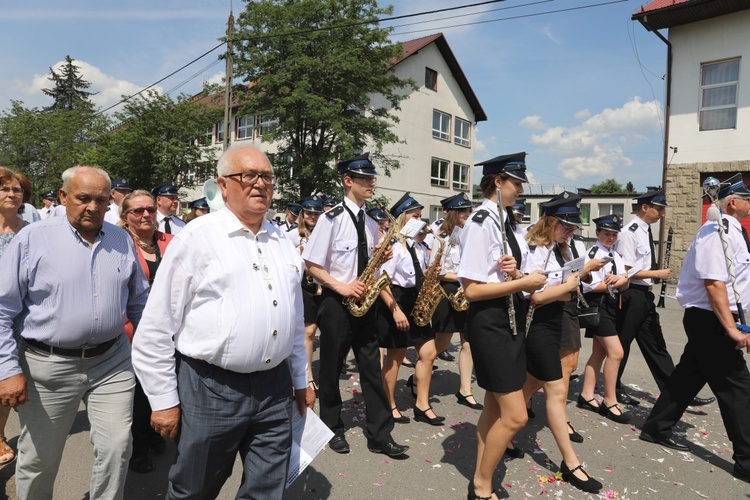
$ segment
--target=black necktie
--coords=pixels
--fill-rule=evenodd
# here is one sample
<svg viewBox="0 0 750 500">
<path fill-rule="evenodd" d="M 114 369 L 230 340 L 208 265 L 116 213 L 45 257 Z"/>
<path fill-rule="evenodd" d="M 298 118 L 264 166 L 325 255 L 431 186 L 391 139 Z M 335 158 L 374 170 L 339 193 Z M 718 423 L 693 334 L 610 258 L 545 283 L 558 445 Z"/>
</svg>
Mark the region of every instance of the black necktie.
<svg viewBox="0 0 750 500">
<path fill-rule="evenodd" d="M 358 236 L 358 246 L 357 275 L 361 276 L 365 269 L 368 259 L 367 242 L 365 228 L 364 211 L 360 210 L 357 217 L 356 224 L 356 228 Z"/>
<path fill-rule="evenodd" d="M 649 226 L 648 232 L 651 257 L 651 270 L 656 270 L 659 268 L 658 267 L 655 254 L 655 247 L 653 237 L 653 235 L 650 227 Z"/>
<path fill-rule="evenodd" d="M 613 255 L 611 251 L 609 253 L 609 257 L 613 259 L 612 262 L 611 274 L 617 274 L 617 270 Z"/>
<path fill-rule="evenodd" d="M 168 234 L 172 234 L 170 222 L 171 218 L 172 217 L 165 217 L 164 220 L 165 233 Z"/>
<path fill-rule="evenodd" d="M 743 238 L 746 244 L 748 250 L 750 253 L 750 239 L 748 238 L 748 234 L 746 228 L 743 226 L 741 230 Z"/>
<path fill-rule="evenodd" d="M 511 252 L 512 256 L 516 259 L 517 265 L 517 269 L 520 269 L 521 263 L 521 252 L 520 247 L 515 239 L 514 226 L 511 222 L 513 215 L 509 208 L 506 212 L 505 225 L 505 230 L 506 236 Z"/>
<path fill-rule="evenodd" d="M 424 275 L 418 258 L 414 246 L 410 246 L 407 244 L 407 248 L 411 256 L 414 269 L 415 272 L 416 288 L 420 289 L 423 283 L 424 279 Z"/>
</svg>

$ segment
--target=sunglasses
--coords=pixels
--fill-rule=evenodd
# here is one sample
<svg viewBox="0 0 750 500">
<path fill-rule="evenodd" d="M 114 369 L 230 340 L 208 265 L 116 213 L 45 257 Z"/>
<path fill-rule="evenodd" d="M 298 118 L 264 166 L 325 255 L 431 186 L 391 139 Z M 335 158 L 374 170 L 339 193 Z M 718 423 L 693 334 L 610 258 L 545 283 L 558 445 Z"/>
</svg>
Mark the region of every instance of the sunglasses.
<svg viewBox="0 0 750 500">
<path fill-rule="evenodd" d="M 156 207 L 152 206 L 150 207 L 141 207 L 134 209 L 132 209 L 127 212 L 132 213 L 133 213 L 137 215 L 143 215 L 144 212 L 149 212 L 147 213 L 152 214 L 156 213 L 157 209 Z"/>
</svg>

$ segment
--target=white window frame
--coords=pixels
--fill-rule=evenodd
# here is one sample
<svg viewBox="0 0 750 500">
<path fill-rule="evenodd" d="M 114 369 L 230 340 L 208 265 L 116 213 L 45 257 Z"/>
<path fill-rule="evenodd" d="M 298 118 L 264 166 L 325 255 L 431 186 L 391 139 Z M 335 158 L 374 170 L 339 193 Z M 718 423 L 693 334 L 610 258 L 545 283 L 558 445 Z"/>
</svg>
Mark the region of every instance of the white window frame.
<svg viewBox="0 0 750 500">
<path fill-rule="evenodd" d="M 258 116 L 257 137 L 262 137 L 265 132 L 273 127 L 278 124 L 278 119 L 268 119 L 262 116 Z"/>
<path fill-rule="evenodd" d="M 224 122 L 220 122 L 216 124 L 216 143 L 223 143 L 224 141 Z"/>
<path fill-rule="evenodd" d="M 245 140 L 253 138 L 253 134 L 255 129 L 254 116 L 250 115 L 245 115 L 237 118 L 237 127 L 236 140 Z"/>
<path fill-rule="evenodd" d="M 617 214 L 621 220 L 623 219 L 625 206 L 624 203 L 599 203 L 597 208 L 598 210 L 599 217 L 611 214 Z"/>
<path fill-rule="evenodd" d="M 431 176 L 430 181 L 433 186 L 448 188 L 449 184 L 449 176 L 450 162 L 444 159 L 432 157 L 431 162 Z M 438 169 L 437 176 L 433 175 L 433 168 L 437 165 Z"/>
<path fill-rule="evenodd" d="M 700 131 L 705 131 L 731 129 L 737 129 L 738 92 L 740 68 L 739 69 L 740 58 L 729 59 L 701 64 L 700 89 L 700 105 L 698 117 Z M 707 84 L 704 83 L 707 71 L 710 68 L 728 64 L 736 64 L 737 80 L 729 80 Z M 725 103 L 713 106 L 704 104 L 707 95 L 713 91 L 720 91 L 731 92 L 732 86 L 734 90 L 734 97 L 732 103 Z M 720 117 L 716 118 L 718 114 L 725 115 Z M 709 118 L 712 123 L 707 125 Z"/>
<path fill-rule="evenodd" d="M 453 174 L 452 183 L 453 189 L 464 191 L 468 191 L 470 186 L 469 185 L 470 166 L 459 162 L 453 162 Z M 458 170 L 458 176 L 457 173 L 457 168 Z"/>
<path fill-rule="evenodd" d="M 432 136 L 437 139 L 450 142 L 451 120 L 451 115 L 447 113 L 434 109 L 433 112 L 433 123 Z M 438 119 L 437 128 L 436 127 L 436 118 Z"/>
<path fill-rule="evenodd" d="M 198 140 L 200 146 L 211 146 L 214 142 L 214 126 L 209 126 L 206 130 L 202 136 Z"/>
<path fill-rule="evenodd" d="M 454 127 L 454 143 L 461 146 L 466 147 L 470 147 L 471 143 L 471 122 L 460 118 L 456 117 Z"/>
</svg>

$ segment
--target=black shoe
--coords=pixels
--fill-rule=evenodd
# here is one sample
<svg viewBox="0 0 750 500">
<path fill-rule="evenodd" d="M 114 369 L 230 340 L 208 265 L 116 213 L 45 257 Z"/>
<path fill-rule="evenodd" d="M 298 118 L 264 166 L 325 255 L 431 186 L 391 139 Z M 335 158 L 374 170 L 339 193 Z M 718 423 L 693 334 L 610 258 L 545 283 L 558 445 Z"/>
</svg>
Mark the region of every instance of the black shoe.
<svg viewBox="0 0 750 500">
<path fill-rule="evenodd" d="M 584 440 L 583 436 L 578 433 L 573 427 L 570 422 L 567 422 L 567 424 L 572 433 L 569 433 L 569 438 L 571 442 L 580 443 L 582 443 Z"/>
<path fill-rule="evenodd" d="M 650 435 L 645 432 L 641 431 L 639 439 L 651 443 L 656 444 L 679 451 L 684 452 L 688 452 L 691 450 L 687 444 L 678 443 L 671 438 L 660 438 L 654 437 Z"/>
<path fill-rule="evenodd" d="M 130 459 L 129 465 L 129 469 L 134 472 L 139 473 L 147 473 L 151 472 L 154 468 L 153 463 L 150 458 L 146 455 L 141 455 L 139 456 L 135 456 Z"/>
<path fill-rule="evenodd" d="M 349 453 L 350 449 L 349 445 L 344 436 L 343 433 L 337 433 L 329 442 L 329 446 L 331 450 L 337 453 L 344 454 Z"/>
<path fill-rule="evenodd" d="M 374 453 L 379 453 L 384 454 L 390 457 L 395 457 L 403 455 L 409 448 L 409 446 L 403 445 L 399 445 L 392 441 L 384 443 L 377 443 L 368 440 L 368 450 Z"/>
<path fill-rule="evenodd" d="M 451 355 L 447 350 L 438 354 L 438 358 L 444 361 L 449 362 L 455 361 L 455 356 Z"/>
<path fill-rule="evenodd" d="M 509 456 L 510 458 L 517 459 L 523 458 L 525 455 L 524 451 L 521 449 L 516 447 L 512 448 L 507 447 L 505 451 L 505 454 Z"/>
<path fill-rule="evenodd" d="M 407 380 L 405 384 L 406 386 L 410 388 L 410 390 L 412 397 L 416 399 L 417 397 L 416 389 L 414 381 L 414 375 L 410 375 Z"/>
<path fill-rule="evenodd" d="M 617 402 L 623 404 L 631 406 L 636 406 L 640 405 L 640 401 L 639 401 L 624 393 L 618 391 L 616 394 Z"/>
<path fill-rule="evenodd" d="M 414 419 L 415 421 L 427 423 L 434 426 L 442 425 L 445 419 L 445 418 L 441 416 L 437 416 L 433 418 L 428 417 L 426 413 L 433 408 L 429 407 L 424 411 L 415 406 L 414 407 Z"/>
<path fill-rule="evenodd" d="M 614 413 L 611 409 L 615 407 L 620 409 L 617 403 L 608 407 L 604 403 L 599 406 L 599 413 L 606 418 L 618 423 L 625 424 L 630 422 L 630 416 L 622 412 L 619 414 Z"/>
<path fill-rule="evenodd" d="M 401 365 L 410 368 L 415 368 L 415 364 L 410 361 L 411 360 L 405 359 L 404 359 Z"/>
<path fill-rule="evenodd" d="M 392 409 L 392 413 L 394 410 L 399 412 L 399 417 L 393 417 L 393 422 L 398 423 L 405 424 L 410 422 L 410 418 L 406 416 L 404 416 L 399 410 L 398 411 L 396 406 Z"/>
<path fill-rule="evenodd" d="M 472 403 L 467 399 L 474 396 L 471 395 L 465 396 L 459 391 L 455 395 L 459 404 L 463 405 L 475 410 L 481 410 L 485 407 L 478 402 Z"/>
<path fill-rule="evenodd" d="M 534 419 L 536 415 L 535 414 L 535 413 L 531 407 L 527 407 L 527 413 L 528 419 Z"/>
<path fill-rule="evenodd" d="M 473 480 L 472 478 L 468 486 L 468 493 L 467 500 L 489 500 L 493 497 L 490 496 L 486 497 L 477 496 L 475 492 Z"/>
<path fill-rule="evenodd" d="M 750 471 L 746 471 L 744 470 L 738 469 L 736 463 L 735 465 L 732 473 L 734 477 L 745 482 L 746 482 L 750 483 Z"/>
<path fill-rule="evenodd" d="M 592 402 L 597 402 L 596 398 L 594 398 L 587 400 L 580 394 L 578 394 L 576 406 L 579 408 L 584 409 L 597 413 L 599 413 L 601 409 L 601 405 L 593 405 Z"/>
<path fill-rule="evenodd" d="M 689 406 L 704 406 L 712 403 L 717 399 L 714 397 L 704 398 L 696 397 L 691 401 L 691 402 Z"/>
<path fill-rule="evenodd" d="M 570 470 L 563 460 L 560 466 L 563 480 L 567 482 L 571 485 L 585 492 L 597 494 L 603 487 L 602 483 L 593 478 L 584 470 L 582 464 Z M 580 470 L 585 474 L 587 478 L 585 481 L 578 478 L 574 473 L 576 470 Z"/>
</svg>

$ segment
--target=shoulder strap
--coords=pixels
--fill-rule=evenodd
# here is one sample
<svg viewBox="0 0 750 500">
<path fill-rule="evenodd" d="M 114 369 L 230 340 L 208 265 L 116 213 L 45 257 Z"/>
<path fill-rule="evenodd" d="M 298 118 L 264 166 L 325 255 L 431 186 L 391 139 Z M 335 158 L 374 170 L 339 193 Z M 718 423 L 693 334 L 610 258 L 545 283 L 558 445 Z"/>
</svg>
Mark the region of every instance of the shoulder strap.
<svg viewBox="0 0 750 500">
<path fill-rule="evenodd" d="M 595 245 L 589 250 L 588 256 L 590 259 L 594 259 L 598 251 L 598 247 L 599 246 Z"/>
<path fill-rule="evenodd" d="M 327 213 L 326 211 L 326 216 L 330 218 L 334 218 L 342 213 L 343 213 L 344 209 L 343 205 L 338 205 L 330 209 Z"/>
</svg>

